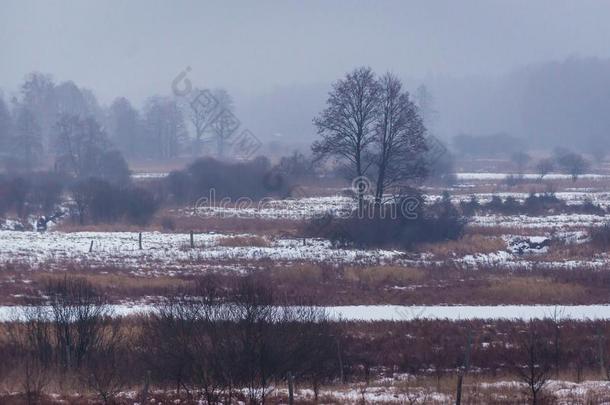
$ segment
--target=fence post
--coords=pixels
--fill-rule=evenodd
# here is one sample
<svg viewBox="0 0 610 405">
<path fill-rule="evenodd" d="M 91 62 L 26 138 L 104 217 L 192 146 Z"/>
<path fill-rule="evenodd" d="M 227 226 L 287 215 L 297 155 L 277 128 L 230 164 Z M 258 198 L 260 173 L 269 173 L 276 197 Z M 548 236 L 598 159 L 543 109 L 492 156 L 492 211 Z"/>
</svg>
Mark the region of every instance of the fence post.
<svg viewBox="0 0 610 405">
<path fill-rule="evenodd" d="M 294 377 L 292 373 L 290 371 L 288 374 L 288 381 L 289 401 L 289 405 L 293 405 L 294 403 Z"/>
<path fill-rule="evenodd" d="M 139 236 L 138 241 L 139 249 L 142 250 L 142 232 L 139 232 Z"/>
<path fill-rule="evenodd" d="M 141 395 L 141 399 L 140 403 L 143 405 L 147 404 L 148 395 L 150 380 L 150 374 L 151 374 L 150 370 L 147 370 L 146 373 L 144 385 Z"/>
<path fill-rule="evenodd" d="M 597 333 L 598 347 L 598 352 L 600 371 L 602 378 L 607 378 L 607 373 L 606 371 L 605 358 L 603 340 L 603 335 L 601 329 L 598 329 L 596 335 Z"/>
<path fill-rule="evenodd" d="M 91 253 L 93 250 L 93 245 L 94 241 L 92 240 L 91 240 L 89 249 L 89 253 Z"/>
<path fill-rule="evenodd" d="M 470 355 L 472 340 L 472 333 L 470 330 L 468 333 L 468 338 L 464 356 L 464 362 L 462 367 L 458 374 L 457 390 L 456 395 L 456 405 L 461 405 L 462 390 L 463 378 L 467 372 L 469 367 Z"/>
<path fill-rule="evenodd" d="M 190 231 L 190 247 L 192 248 L 196 247 L 194 245 L 194 235 L 193 231 Z"/>
<path fill-rule="evenodd" d="M 345 383 L 344 376 L 343 360 L 342 357 L 340 343 L 338 338 L 337 337 L 336 342 L 338 359 L 340 376 L 340 381 L 343 385 L 344 381 Z"/>
</svg>

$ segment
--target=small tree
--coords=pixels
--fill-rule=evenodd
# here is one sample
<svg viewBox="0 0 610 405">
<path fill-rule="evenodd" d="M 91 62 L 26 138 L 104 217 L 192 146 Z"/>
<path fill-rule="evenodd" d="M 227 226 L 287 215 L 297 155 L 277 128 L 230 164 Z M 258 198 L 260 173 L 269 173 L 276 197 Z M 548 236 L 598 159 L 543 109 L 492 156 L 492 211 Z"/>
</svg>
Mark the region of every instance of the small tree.
<svg viewBox="0 0 610 405">
<path fill-rule="evenodd" d="M 540 326 L 534 321 L 529 321 L 525 330 L 521 331 L 515 353 L 511 353 L 507 361 L 513 371 L 518 378 L 527 385 L 532 397 L 532 405 L 538 405 L 540 398 L 540 393 L 547 383 L 552 373 L 553 367 L 553 352 L 545 340 L 544 335 L 538 329 Z"/>
<path fill-rule="evenodd" d="M 105 317 L 110 314 L 104 296 L 98 293 L 86 279 L 67 277 L 48 283 L 46 294 L 49 298 L 58 359 L 61 366 L 67 369 L 80 366 L 84 358 L 98 346 L 103 336 Z"/>
<path fill-rule="evenodd" d="M 19 164 L 25 169 L 30 170 L 40 165 L 40 159 L 43 153 L 42 134 L 39 124 L 34 114 L 28 108 L 20 108 L 16 120 L 16 135 L 13 141 L 13 150 Z"/>
<path fill-rule="evenodd" d="M 571 176 L 573 183 L 577 180 L 579 175 L 583 174 L 589 167 L 589 163 L 582 155 L 572 152 L 568 152 L 559 157 L 557 161 L 558 165 L 560 166 L 564 173 L 568 174 Z"/>
<path fill-rule="evenodd" d="M 7 151 L 10 143 L 10 138 L 12 134 L 13 130 L 13 124 L 11 115 L 6 104 L 0 93 L 0 160 L 4 158 L 8 157 Z"/>
<path fill-rule="evenodd" d="M 548 174 L 553 171 L 555 166 L 555 162 L 554 159 L 550 158 L 542 158 L 536 165 L 536 169 L 539 176 L 539 181 L 540 181 Z"/>
<path fill-rule="evenodd" d="M 217 150 L 217 154 L 220 159 L 224 157 L 228 147 L 231 143 L 231 137 L 233 137 L 237 130 L 240 124 L 234 114 L 234 108 L 233 101 L 229 94 L 224 89 L 219 89 L 212 92 L 217 105 L 217 113 L 215 117 L 212 121 L 209 126 L 211 130 L 213 139 L 216 141 Z"/>
</svg>

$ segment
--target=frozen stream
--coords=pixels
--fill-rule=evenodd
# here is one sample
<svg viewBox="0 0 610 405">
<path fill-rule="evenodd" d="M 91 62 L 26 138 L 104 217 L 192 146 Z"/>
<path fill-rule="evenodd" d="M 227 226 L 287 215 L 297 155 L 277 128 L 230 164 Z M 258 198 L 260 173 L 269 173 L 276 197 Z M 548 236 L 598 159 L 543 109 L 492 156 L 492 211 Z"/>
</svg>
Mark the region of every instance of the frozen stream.
<svg viewBox="0 0 610 405">
<path fill-rule="evenodd" d="M 585 320 L 610 319 L 610 304 L 604 305 L 549 306 L 539 305 L 467 306 L 410 306 L 388 305 L 340 306 L 326 307 L 330 318 L 336 321 L 402 321 L 418 319 L 430 319 L 439 320 L 446 319 L 454 321 L 470 319 L 505 319 L 522 320 L 539 319 L 556 317 L 562 319 Z M 149 305 L 111 305 L 111 312 L 118 316 L 140 314 L 152 311 L 153 307 Z M 18 319 L 24 312 L 25 307 L 15 306 L 0 306 L 0 321 L 8 321 Z"/>
</svg>

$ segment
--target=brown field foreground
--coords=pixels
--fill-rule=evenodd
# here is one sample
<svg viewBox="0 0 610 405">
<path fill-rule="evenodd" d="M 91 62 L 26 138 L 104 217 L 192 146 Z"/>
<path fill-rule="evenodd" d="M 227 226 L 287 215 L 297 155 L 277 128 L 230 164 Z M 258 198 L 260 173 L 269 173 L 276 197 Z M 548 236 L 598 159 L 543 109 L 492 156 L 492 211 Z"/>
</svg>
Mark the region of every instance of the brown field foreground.
<svg viewBox="0 0 610 405">
<path fill-rule="evenodd" d="M 28 304 L 42 299 L 47 281 L 61 279 L 67 275 L 85 279 L 105 295 L 110 303 L 137 302 L 154 302 L 173 293 L 178 289 L 192 289 L 203 283 L 214 283 L 219 291 L 229 294 L 244 277 L 251 277 L 273 286 L 277 294 L 286 297 L 287 303 L 298 304 L 303 296 L 317 305 L 375 305 L 384 304 L 407 305 L 536 305 L 579 305 L 606 304 L 610 295 L 610 272 L 603 270 L 576 270 L 554 269 L 512 270 L 492 268 L 466 270 L 447 265 L 430 268 L 392 265 L 337 265 L 303 262 L 287 264 L 260 262 L 245 272 L 228 271 L 223 267 L 206 266 L 197 273 L 175 274 L 162 267 L 143 275 L 132 273 L 116 266 L 92 267 L 67 262 L 62 271 L 49 270 L 44 267 L 33 269 L 17 265 L 0 266 L 0 305 Z"/>
<path fill-rule="evenodd" d="M 288 403 L 291 390 L 294 404 L 326 403 L 331 404 L 455 404 L 458 379 L 462 375 L 461 401 L 470 404 L 597 404 L 610 400 L 610 384 L 608 380 L 610 353 L 610 323 L 552 319 L 529 322 L 492 321 L 443 321 L 318 323 L 311 334 L 311 318 L 301 320 L 306 327 L 286 321 L 267 324 L 264 306 L 254 305 L 260 317 L 225 325 L 194 317 L 190 309 L 167 309 L 156 316 L 113 319 L 87 317 L 67 326 L 56 321 L 42 322 L 33 319 L 26 323 L 5 323 L 0 326 L 0 399 L 1 403 L 20 404 L 98 403 L 104 404 L 169 403 L 200 404 L 271 404 Z M 64 346 L 70 337 L 75 345 Z M 219 344 L 227 339 L 231 345 Z"/>
<path fill-rule="evenodd" d="M 608 395 L 610 375 L 610 321 L 579 321 L 563 317 L 560 310 L 545 319 L 532 321 L 486 320 L 418 320 L 399 322 L 375 322 L 331 321 L 323 308 L 308 306 L 309 298 L 301 296 L 300 306 L 286 306 L 287 296 L 277 291 L 273 283 L 249 275 L 237 281 L 231 290 L 209 280 L 199 280 L 195 288 L 176 288 L 147 315 L 113 317 L 101 285 L 117 280 L 99 278 L 97 286 L 84 277 L 51 277 L 44 282 L 45 306 L 31 306 L 21 311 L 19 321 L 0 323 L 0 399 L 6 403 L 154 403 L 243 403 L 254 404 L 291 402 L 296 403 L 453 403 L 460 386 L 463 403 L 510 404 L 601 403 Z M 415 271 L 408 278 L 416 280 L 422 276 Z"/>
</svg>

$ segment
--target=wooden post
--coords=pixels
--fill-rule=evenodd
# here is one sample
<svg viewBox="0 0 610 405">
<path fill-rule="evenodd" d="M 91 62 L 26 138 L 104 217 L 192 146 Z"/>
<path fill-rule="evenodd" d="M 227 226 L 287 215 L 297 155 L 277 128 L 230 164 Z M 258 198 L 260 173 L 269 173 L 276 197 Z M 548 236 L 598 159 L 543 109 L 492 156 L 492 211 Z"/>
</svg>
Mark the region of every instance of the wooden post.
<svg viewBox="0 0 610 405">
<path fill-rule="evenodd" d="M 89 249 L 89 253 L 91 253 L 93 250 L 93 245 L 94 241 L 92 240 L 91 240 Z"/>
<path fill-rule="evenodd" d="M 150 370 L 147 370 L 145 378 L 144 386 L 142 390 L 140 403 L 143 405 L 147 405 L 148 394 L 150 381 L 150 377 L 151 373 Z"/>
<path fill-rule="evenodd" d="M 467 344 L 464 356 L 464 362 L 462 367 L 458 374 L 457 390 L 456 395 L 456 405 L 461 405 L 462 388 L 463 380 L 464 375 L 467 373 L 469 366 L 469 360 L 471 348 L 472 338 L 472 332 L 469 330 Z"/>
<path fill-rule="evenodd" d="M 192 248 L 196 247 L 194 245 L 194 235 L 193 231 L 190 231 L 190 247 Z"/>
<path fill-rule="evenodd" d="M 344 378 L 344 374 L 343 361 L 341 352 L 340 343 L 338 339 L 336 339 L 337 351 L 339 367 L 340 377 L 340 381 L 342 385 L 345 381 Z"/>
<path fill-rule="evenodd" d="M 289 405 L 293 405 L 294 403 L 294 377 L 293 375 L 290 371 L 288 374 L 288 389 L 289 397 L 288 399 Z"/>
<path fill-rule="evenodd" d="M 605 357 L 603 343 L 603 337 L 602 333 L 600 329 L 598 329 L 597 332 L 598 348 L 598 352 L 600 371 L 602 378 L 606 379 L 607 377 L 605 362 Z"/>
<path fill-rule="evenodd" d="M 303 242 L 302 240 L 303 243 L 303 246 L 306 246 L 306 238 L 303 238 Z"/>
<path fill-rule="evenodd" d="M 140 231 L 138 240 L 139 248 L 141 251 L 142 249 L 142 234 Z"/>
</svg>

